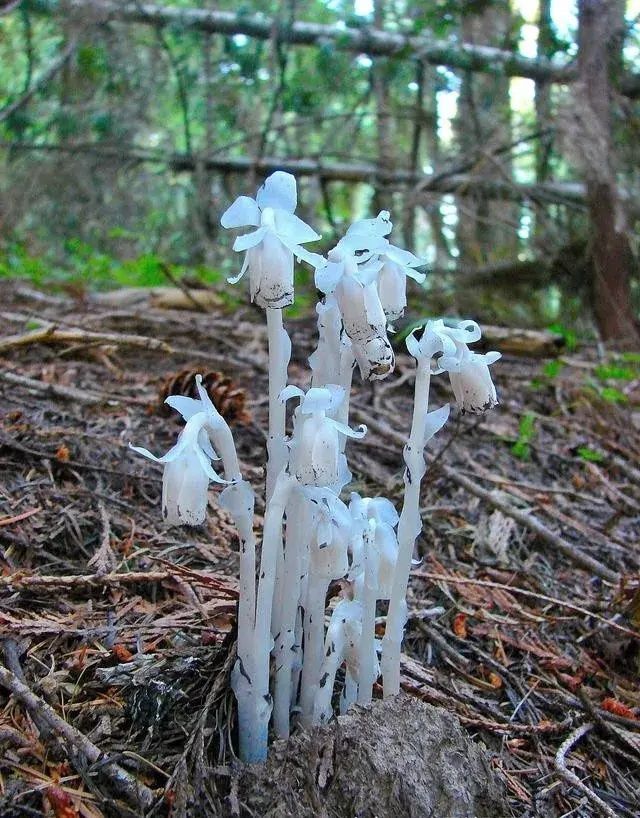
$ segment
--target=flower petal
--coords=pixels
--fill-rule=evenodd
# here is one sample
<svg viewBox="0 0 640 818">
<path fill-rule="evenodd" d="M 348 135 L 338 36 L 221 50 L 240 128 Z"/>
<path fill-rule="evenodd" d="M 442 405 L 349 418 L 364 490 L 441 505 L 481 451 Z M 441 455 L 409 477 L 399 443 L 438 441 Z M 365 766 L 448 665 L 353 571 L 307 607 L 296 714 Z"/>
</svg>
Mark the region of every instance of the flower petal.
<svg viewBox="0 0 640 818">
<path fill-rule="evenodd" d="M 367 426 L 361 423 L 356 430 L 331 418 L 326 419 L 335 427 L 338 432 L 348 437 L 356 439 L 361 439 L 367 434 Z"/>
<path fill-rule="evenodd" d="M 306 242 L 319 240 L 322 237 L 301 219 L 294 214 L 279 209 L 274 215 L 276 231 L 281 240 L 301 244 Z"/>
<path fill-rule="evenodd" d="M 233 250 L 239 252 L 250 249 L 260 243 L 268 231 L 268 227 L 262 226 L 250 233 L 237 237 L 233 245 Z"/>
<path fill-rule="evenodd" d="M 220 221 L 223 228 L 234 228 L 246 226 L 259 226 L 261 222 L 261 218 L 260 209 L 256 201 L 247 196 L 239 196 L 233 203 L 223 214 Z"/>
<path fill-rule="evenodd" d="M 197 413 L 203 411 L 203 407 L 201 401 L 187 396 L 179 395 L 171 395 L 165 399 L 165 403 L 180 414 L 186 422 Z"/>
<path fill-rule="evenodd" d="M 258 191 L 256 197 L 256 202 L 261 209 L 268 207 L 285 211 L 289 213 L 293 213 L 297 204 L 297 187 L 295 177 L 289 173 L 282 171 L 276 171 L 268 177 Z"/>
<path fill-rule="evenodd" d="M 328 261 L 325 265 L 316 270 L 315 277 L 315 284 L 318 289 L 327 294 L 332 293 L 335 289 L 338 283 L 344 274 L 345 266 L 343 261 Z"/>
<path fill-rule="evenodd" d="M 428 413 L 426 417 L 425 432 L 424 442 L 425 444 L 435 436 L 445 424 L 449 418 L 450 410 L 450 404 L 445 404 L 445 405 L 436 410 Z"/>
</svg>

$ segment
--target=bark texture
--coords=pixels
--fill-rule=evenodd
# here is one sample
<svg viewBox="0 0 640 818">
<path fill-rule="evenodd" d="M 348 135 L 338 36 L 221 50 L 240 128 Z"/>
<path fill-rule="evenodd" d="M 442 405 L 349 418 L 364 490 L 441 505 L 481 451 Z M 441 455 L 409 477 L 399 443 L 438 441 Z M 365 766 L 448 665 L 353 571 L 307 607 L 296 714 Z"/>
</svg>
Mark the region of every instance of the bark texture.
<svg viewBox="0 0 640 818">
<path fill-rule="evenodd" d="M 621 70 L 621 58 L 624 29 L 624 4 L 619 0 L 579 0 L 579 63 L 580 79 L 575 117 L 580 133 L 578 146 L 582 155 L 592 236 L 592 250 L 594 263 L 593 304 L 597 325 L 603 340 L 634 344 L 640 341 L 640 331 L 631 301 L 630 280 L 635 263 L 628 232 L 627 220 L 616 182 L 616 167 L 612 117 L 617 83 Z"/>
</svg>

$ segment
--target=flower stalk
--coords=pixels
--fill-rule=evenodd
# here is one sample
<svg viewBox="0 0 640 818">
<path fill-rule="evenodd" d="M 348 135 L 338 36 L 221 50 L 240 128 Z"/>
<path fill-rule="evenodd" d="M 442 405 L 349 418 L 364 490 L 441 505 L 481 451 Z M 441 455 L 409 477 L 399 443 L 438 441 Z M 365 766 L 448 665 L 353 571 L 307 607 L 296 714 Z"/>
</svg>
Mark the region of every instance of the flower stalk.
<svg viewBox="0 0 640 818">
<path fill-rule="evenodd" d="M 353 703 L 369 704 L 381 669 L 384 697 L 395 695 L 400 688 L 400 657 L 407 611 L 406 598 L 413 555 L 422 527 L 420 515 L 421 485 L 426 469 L 424 447 L 448 420 L 449 405 L 428 411 L 431 376 L 447 372 L 460 411 L 480 412 L 498 403 L 489 368 L 499 353 L 476 354 L 467 346 L 480 338 L 480 328 L 471 320 L 448 325 L 441 319 L 427 321 L 419 338 L 412 332 L 405 345 L 417 363 L 411 429 L 404 451 L 404 491 L 400 516 L 389 499 L 351 494 L 348 508 L 341 496 L 351 479 L 345 452 L 346 438 L 362 440 L 367 430 L 349 426 L 350 393 L 356 364 L 363 380 L 379 380 L 392 374 L 395 362 L 388 321 L 399 319 L 406 306 L 406 279 L 422 282 L 421 259 L 389 242 L 392 222 L 388 212 L 354 222 L 325 259 L 301 246 L 320 237 L 295 215 L 297 184 L 290 174 L 279 172 L 269 177 L 254 198 L 242 195 L 222 214 L 223 227 L 251 229 L 235 239 L 234 249 L 245 254 L 240 271 L 230 282 L 248 274 L 250 299 L 266 311 L 268 346 L 268 426 L 264 520 L 256 578 L 257 547 L 253 524 L 255 497 L 252 486 L 243 478 L 231 430 L 213 404 L 197 376 L 198 399 L 175 395 L 166 400 L 186 421 L 175 445 L 161 458 L 140 447 L 131 448 L 164 466 L 162 508 L 167 525 L 201 526 L 206 520 L 210 481 L 222 485 L 217 501 L 232 517 L 238 532 L 240 585 L 237 656 L 230 680 L 237 700 L 239 755 L 244 762 L 258 763 L 266 760 L 270 723 L 276 736 L 286 738 L 297 721 L 307 726 L 328 722 L 334 715 L 333 702 L 339 698 L 341 714 Z M 324 295 L 317 307 L 318 346 L 310 358 L 311 386 L 306 391 L 287 382 L 292 345 L 284 326 L 282 309 L 293 302 L 296 258 L 314 267 L 316 285 Z M 379 600 L 389 600 L 382 644 L 375 639 Z M 288 416 L 293 428 L 287 437 Z"/>
</svg>

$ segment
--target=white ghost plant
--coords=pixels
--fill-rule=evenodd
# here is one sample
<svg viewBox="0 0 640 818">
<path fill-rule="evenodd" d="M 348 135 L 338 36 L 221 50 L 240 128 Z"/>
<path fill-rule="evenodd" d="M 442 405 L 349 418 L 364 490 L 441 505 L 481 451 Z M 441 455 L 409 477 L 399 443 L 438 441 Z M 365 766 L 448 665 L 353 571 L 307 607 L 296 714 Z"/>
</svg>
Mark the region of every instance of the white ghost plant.
<svg viewBox="0 0 640 818">
<path fill-rule="evenodd" d="M 301 247 L 320 236 L 293 214 L 297 203 L 296 181 L 289 173 L 277 172 L 268 178 L 255 197 L 241 196 L 221 216 L 224 228 L 254 228 L 236 239 L 233 249 L 246 253 L 238 278 L 248 271 L 251 297 L 267 314 L 269 419 L 264 519 L 258 567 L 253 526 L 254 492 L 242 476 L 231 431 L 197 379 L 199 399 L 175 396 L 167 401 L 186 421 L 176 444 L 161 458 L 138 446 L 132 449 L 164 465 L 162 511 L 170 524 L 197 525 L 205 521 L 210 481 L 225 485 L 218 502 L 230 513 L 238 530 L 240 558 L 237 660 L 230 680 L 238 703 L 239 755 L 245 762 L 262 762 L 266 759 L 270 724 L 277 736 L 288 737 L 292 723 L 325 723 L 334 716 L 333 701 L 339 696 L 341 713 L 353 702 L 369 703 L 381 670 L 384 697 L 399 691 L 401 647 L 407 613 L 406 593 L 415 545 L 423 526 L 420 515 L 421 482 L 426 470 L 424 448 L 448 420 L 449 404 L 429 410 L 430 378 L 447 372 L 459 409 L 470 412 L 484 411 L 498 402 L 488 368 L 500 354 L 471 352 L 468 345 L 480 339 L 480 329 L 474 321 L 450 322 L 432 318 L 406 338 L 406 346 L 416 365 L 412 421 L 404 451 L 404 491 L 400 515 L 387 497 L 364 498 L 352 491 L 348 507 L 341 496 L 351 480 L 345 447 L 348 438 L 366 445 L 365 428 L 348 424 L 353 371 L 356 365 L 366 381 L 389 377 L 395 368 L 388 323 L 401 317 L 406 307 L 406 280 L 424 281 L 419 257 L 390 243 L 392 224 L 388 210 L 354 222 L 325 259 Z M 317 307 L 319 344 L 310 357 L 311 387 L 287 386 L 291 344 L 282 320 L 282 308 L 293 303 L 295 258 L 314 266 L 316 284 L 324 295 Z M 389 600 L 382 640 L 376 639 L 379 600 Z"/>
</svg>

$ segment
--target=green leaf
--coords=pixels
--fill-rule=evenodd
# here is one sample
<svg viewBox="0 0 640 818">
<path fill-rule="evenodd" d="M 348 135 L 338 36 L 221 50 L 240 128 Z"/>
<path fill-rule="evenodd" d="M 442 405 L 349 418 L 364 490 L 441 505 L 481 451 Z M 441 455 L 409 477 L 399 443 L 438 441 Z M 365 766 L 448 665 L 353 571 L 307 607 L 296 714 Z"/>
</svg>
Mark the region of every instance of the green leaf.
<svg viewBox="0 0 640 818">
<path fill-rule="evenodd" d="M 604 457 L 601 453 L 586 446 L 582 446 L 577 449 L 577 454 L 584 460 L 590 462 L 600 462 L 604 461 Z"/>
<path fill-rule="evenodd" d="M 605 387 L 600 390 L 600 397 L 606 401 L 615 404 L 624 404 L 628 402 L 627 396 L 619 390 L 613 387 Z"/>
<path fill-rule="evenodd" d="M 531 453 L 531 449 L 530 444 L 535 436 L 536 432 L 536 416 L 533 412 L 528 412 L 520 419 L 518 434 L 518 438 L 511 448 L 512 454 L 522 460 L 529 460 Z"/>
<path fill-rule="evenodd" d="M 546 363 L 543 368 L 543 374 L 548 378 L 552 380 L 557 377 L 564 367 L 564 363 L 559 360 L 555 359 Z"/>
<path fill-rule="evenodd" d="M 617 365 L 615 363 L 608 365 L 601 365 L 595 368 L 595 373 L 596 377 L 603 381 L 610 380 L 621 380 L 628 381 L 632 380 L 636 377 L 636 373 L 630 368 Z"/>
</svg>

